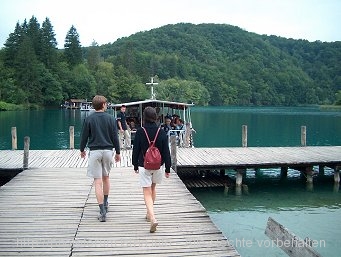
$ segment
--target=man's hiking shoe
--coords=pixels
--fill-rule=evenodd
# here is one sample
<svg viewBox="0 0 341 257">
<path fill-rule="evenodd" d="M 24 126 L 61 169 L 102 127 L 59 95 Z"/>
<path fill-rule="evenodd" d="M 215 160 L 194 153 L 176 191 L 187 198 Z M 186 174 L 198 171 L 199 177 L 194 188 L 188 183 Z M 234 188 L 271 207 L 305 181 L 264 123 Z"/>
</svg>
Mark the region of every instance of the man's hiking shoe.
<svg viewBox="0 0 341 257">
<path fill-rule="evenodd" d="M 106 213 L 100 213 L 98 217 L 98 220 L 101 222 L 106 222 Z"/>
</svg>

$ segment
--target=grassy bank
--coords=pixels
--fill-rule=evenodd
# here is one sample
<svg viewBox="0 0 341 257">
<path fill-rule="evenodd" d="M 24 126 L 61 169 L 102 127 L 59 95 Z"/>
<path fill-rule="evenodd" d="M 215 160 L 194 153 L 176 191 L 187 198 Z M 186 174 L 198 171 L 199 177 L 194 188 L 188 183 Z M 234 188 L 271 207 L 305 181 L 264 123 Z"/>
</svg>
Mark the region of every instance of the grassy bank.
<svg viewBox="0 0 341 257">
<path fill-rule="evenodd" d="M 341 111 L 341 105 L 320 105 L 319 107 L 321 110 L 328 111 Z"/>
<path fill-rule="evenodd" d="M 42 108 L 36 105 L 26 105 L 20 104 L 18 105 L 4 102 L 0 101 L 0 111 L 14 111 L 21 110 L 36 109 L 40 109 Z"/>
</svg>

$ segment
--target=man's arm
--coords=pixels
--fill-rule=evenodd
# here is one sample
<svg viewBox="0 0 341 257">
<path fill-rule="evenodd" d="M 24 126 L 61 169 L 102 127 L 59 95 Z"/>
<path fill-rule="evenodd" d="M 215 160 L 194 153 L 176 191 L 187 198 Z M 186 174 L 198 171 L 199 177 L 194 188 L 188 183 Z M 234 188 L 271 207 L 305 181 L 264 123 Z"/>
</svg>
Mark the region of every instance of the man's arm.
<svg viewBox="0 0 341 257">
<path fill-rule="evenodd" d="M 86 154 L 85 149 L 88 139 L 89 133 L 87 128 L 87 124 L 84 119 L 81 135 L 80 146 L 81 158 L 85 158 Z"/>
<path fill-rule="evenodd" d="M 114 140 L 113 141 L 116 154 L 120 154 L 120 147 L 118 135 L 118 132 L 116 123 L 114 121 L 114 128 L 113 135 L 114 139 L 113 137 Z"/>
</svg>

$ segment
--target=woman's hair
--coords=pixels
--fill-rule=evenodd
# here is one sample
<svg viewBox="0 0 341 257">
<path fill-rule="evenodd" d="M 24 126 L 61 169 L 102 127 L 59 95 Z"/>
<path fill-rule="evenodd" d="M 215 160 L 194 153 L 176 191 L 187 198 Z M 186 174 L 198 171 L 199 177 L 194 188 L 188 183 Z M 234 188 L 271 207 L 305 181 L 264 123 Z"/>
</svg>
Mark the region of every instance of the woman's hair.
<svg viewBox="0 0 341 257">
<path fill-rule="evenodd" d="M 157 116 L 155 108 L 148 106 L 144 109 L 143 116 L 145 124 L 146 122 L 153 123 L 151 122 L 156 122 L 157 118 Z"/>
<path fill-rule="evenodd" d="M 93 108 L 96 110 L 101 110 L 103 108 L 103 104 L 107 102 L 107 100 L 104 96 L 98 95 L 97 95 L 93 98 L 92 102 Z"/>
</svg>

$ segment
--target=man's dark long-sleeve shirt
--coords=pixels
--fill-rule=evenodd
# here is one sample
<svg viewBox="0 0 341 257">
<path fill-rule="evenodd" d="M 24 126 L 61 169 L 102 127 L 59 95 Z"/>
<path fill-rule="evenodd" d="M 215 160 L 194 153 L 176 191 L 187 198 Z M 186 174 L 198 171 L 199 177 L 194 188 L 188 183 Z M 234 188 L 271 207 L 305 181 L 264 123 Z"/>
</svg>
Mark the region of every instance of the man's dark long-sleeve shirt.
<svg viewBox="0 0 341 257">
<path fill-rule="evenodd" d="M 80 147 L 80 151 L 84 151 L 87 144 L 90 150 L 111 150 L 115 147 L 116 154 L 120 154 L 120 150 L 117 127 L 115 119 L 112 115 L 104 112 L 94 112 L 85 118 L 83 125 L 81 136 Z"/>
<path fill-rule="evenodd" d="M 143 129 L 138 127 L 135 137 L 134 142 L 132 159 L 132 163 L 134 167 L 134 170 L 138 170 L 138 166 L 143 167 L 144 165 L 144 156 L 149 146 L 148 140 Z M 158 136 L 156 140 L 155 145 L 159 150 L 162 158 L 161 164 L 165 164 L 165 172 L 168 173 L 170 172 L 171 162 L 170 152 L 169 149 L 168 138 L 164 130 L 160 129 Z M 150 141 L 154 140 L 158 127 L 155 123 L 146 123 L 144 126 L 148 134 Z"/>
</svg>

